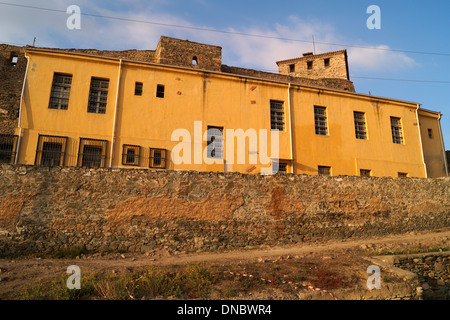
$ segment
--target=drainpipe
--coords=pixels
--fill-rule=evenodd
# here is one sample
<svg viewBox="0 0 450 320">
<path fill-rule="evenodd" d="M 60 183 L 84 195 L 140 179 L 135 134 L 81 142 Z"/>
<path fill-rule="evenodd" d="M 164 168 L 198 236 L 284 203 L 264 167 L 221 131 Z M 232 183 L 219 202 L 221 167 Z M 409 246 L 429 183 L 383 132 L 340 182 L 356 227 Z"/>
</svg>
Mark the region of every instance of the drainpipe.
<svg viewBox="0 0 450 320">
<path fill-rule="evenodd" d="M 112 168 L 113 153 L 114 147 L 116 128 L 117 113 L 118 105 L 119 93 L 121 76 L 122 66 L 122 59 L 120 59 L 119 70 L 118 76 L 117 87 L 115 105 L 114 118 L 112 134 L 112 138 L 110 156 L 110 160 L 109 167 Z"/>
<path fill-rule="evenodd" d="M 294 173 L 294 166 L 293 147 L 293 142 L 292 123 L 292 115 L 291 108 L 290 93 L 291 83 L 289 83 L 288 88 L 288 99 L 289 117 L 289 121 L 290 139 L 290 149 L 291 161 L 291 165 L 292 173 Z"/>
<path fill-rule="evenodd" d="M 425 172 L 425 178 L 428 178 L 427 169 L 425 162 L 423 148 L 421 135 L 420 128 L 420 124 L 419 120 L 418 111 L 420 107 L 420 104 L 417 104 L 416 113 L 417 124 L 419 137 L 421 153 L 422 157 L 422 160 Z"/>
<path fill-rule="evenodd" d="M 443 114 L 439 113 L 438 125 L 440 138 L 442 149 L 444 165 L 446 176 L 448 177 L 449 172 L 448 170 L 448 166 L 446 154 L 444 142 L 442 132 L 441 125 L 441 121 L 442 115 Z"/>
<path fill-rule="evenodd" d="M 21 95 L 19 111 L 18 128 L 19 126 L 19 135 L 16 149 L 16 153 L 15 157 L 14 164 L 17 165 L 20 147 L 21 140 L 22 134 L 21 118 L 22 116 L 22 108 L 24 96 L 24 94 L 27 78 L 29 63 L 29 56 L 26 55 L 26 53 L 25 53 L 25 57 L 27 60 L 27 64 L 23 83 Z"/>
</svg>

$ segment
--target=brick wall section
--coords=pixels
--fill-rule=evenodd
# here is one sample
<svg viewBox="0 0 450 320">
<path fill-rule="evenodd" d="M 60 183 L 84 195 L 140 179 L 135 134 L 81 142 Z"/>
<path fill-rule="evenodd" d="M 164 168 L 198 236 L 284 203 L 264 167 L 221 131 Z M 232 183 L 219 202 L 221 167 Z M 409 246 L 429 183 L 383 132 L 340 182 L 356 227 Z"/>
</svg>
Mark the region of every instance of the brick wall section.
<svg viewBox="0 0 450 320">
<path fill-rule="evenodd" d="M 269 176 L 222 173 L 112 169 L 57 168 L 2 165 L 0 172 L 0 255 L 53 251 L 64 248 L 83 247 L 91 251 L 123 250 L 137 252 L 146 252 L 158 247 L 171 251 L 212 250 L 264 245 L 279 245 L 390 234 L 446 227 L 450 227 L 450 178 L 434 179 L 355 177 L 333 177 L 298 175 L 281 175 Z"/>
<path fill-rule="evenodd" d="M 299 58 L 291 59 L 277 62 L 280 74 L 285 74 L 297 77 L 304 77 L 313 79 L 328 78 L 335 78 L 347 80 L 349 79 L 348 70 L 348 62 L 346 50 L 332 52 L 314 55 L 313 54 L 304 56 Z M 325 67 L 324 60 L 329 58 L 329 65 Z M 291 73 L 290 66 L 295 65 L 295 71 Z M 312 68 L 308 70 L 308 62 L 312 62 Z"/>
</svg>

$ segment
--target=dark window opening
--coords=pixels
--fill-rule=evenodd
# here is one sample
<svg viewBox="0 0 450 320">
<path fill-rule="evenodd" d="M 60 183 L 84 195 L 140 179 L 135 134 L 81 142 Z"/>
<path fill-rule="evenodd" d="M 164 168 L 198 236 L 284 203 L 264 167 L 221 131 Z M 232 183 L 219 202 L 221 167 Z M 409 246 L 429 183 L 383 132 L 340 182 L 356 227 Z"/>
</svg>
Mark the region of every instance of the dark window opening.
<svg viewBox="0 0 450 320">
<path fill-rule="evenodd" d="M 140 164 L 140 146 L 128 145 L 123 145 L 122 162 L 123 165 L 130 165 L 139 166 Z"/>
<path fill-rule="evenodd" d="M 51 109 L 67 110 L 68 108 L 70 94 L 72 79 L 72 75 L 67 75 L 55 73 L 53 79 L 50 97 L 49 106 L 47 106 Z"/>
<path fill-rule="evenodd" d="M 398 177 L 400 178 L 404 178 L 408 177 L 408 173 L 402 172 L 398 172 Z"/>
<path fill-rule="evenodd" d="M 365 169 L 360 169 L 360 176 L 371 176 L 371 170 Z"/>
<path fill-rule="evenodd" d="M 327 119 L 326 108 L 324 107 L 320 107 L 316 106 L 314 107 L 315 125 L 315 133 L 318 135 L 328 135 Z"/>
<path fill-rule="evenodd" d="M 310 70 L 313 68 L 313 61 L 308 61 L 307 64 L 307 69 Z"/>
<path fill-rule="evenodd" d="M 164 149 L 150 148 L 150 157 L 149 166 L 150 168 L 154 168 L 165 169 L 167 164 L 167 151 Z"/>
<path fill-rule="evenodd" d="M 92 78 L 91 81 L 89 97 L 88 106 L 88 113 L 97 113 L 102 114 L 106 113 L 107 100 L 108 94 L 109 80 L 105 79 Z"/>
<path fill-rule="evenodd" d="M 289 72 L 294 73 L 295 71 L 295 64 L 290 64 L 289 67 Z"/>
<path fill-rule="evenodd" d="M 433 133 L 432 129 L 428 129 L 428 136 L 431 140 L 433 137 Z"/>
<path fill-rule="evenodd" d="M 138 96 L 142 96 L 143 90 L 143 83 L 140 82 L 136 82 L 135 85 L 135 95 Z"/>
<path fill-rule="evenodd" d="M 271 130 L 275 130 L 284 131 L 284 103 L 280 101 L 275 101 L 271 100 L 270 103 L 271 126 Z"/>
<path fill-rule="evenodd" d="M 11 164 L 13 164 L 15 159 L 17 142 L 18 136 L 13 135 L 1 134 L 0 135 L 0 163 Z"/>
<path fill-rule="evenodd" d="M 356 138 L 359 139 L 363 139 L 363 140 L 367 139 L 366 124 L 365 117 L 365 113 L 361 112 L 356 112 L 355 110 L 354 114 L 355 134 Z"/>
<path fill-rule="evenodd" d="M 163 85 L 157 85 L 156 97 L 160 98 L 164 98 L 165 94 L 165 86 Z"/>
<path fill-rule="evenodd" d="M 105 140 L 88 139 L 84 138 L 80 138 L 79 152 L 78 159 L 78 166 L 87 167 L 89 168 L 104 167 L 106 166 L 106 157 L 107 141 Z"/>
<path fill-rule="evenodd" d="M 66 137 L 39 135 L 39 137 L 36 152 L 35 165 L 50 166 L 63 166 L 64 164 L 65 152 L 68 138 Z"/>
<path fill-rule="evenodd" d="M 401 119 L 399 118 L 391 117 L 391 126 L 393 143 L 398 144 L 403 144 L 403 135 L 402 130 Z"/>
<path fill-rule="evenodd" d="M 330 58 L 326 58 L 325 60 L 324 58 L 324 65 L 325 67 L 329 67 L 330 65 Z"/>
<path fill-rule="evenodd" d="M 197 66 L 198 64 L 198 60 L 196 56 L 195 55 L 192 59 L 192 65 Z"/>
<path fill-rule="evenodd" d="M 278 169 L 279 170 L 275 171 L 276 168 L 273 168 L 274 173 L 287 173 L 287 166 L 288 166 L 287 162 L 283 161 L 279 161 L 273 164 L 278 165 Z"/>
<path fill-rule="evenodd" d="M 331 167 L 327 166 L 318 166 L 318 174 L 320 175 L 331 176 Z"/>
<path fill-rule="evenodd" d="M 222 159 L 223 155 L 223 128 L 219 127 L 216 127 L 208 126 L 207 131 L 207 157 L 209 158 L 218 159 Z"/>
</svg>

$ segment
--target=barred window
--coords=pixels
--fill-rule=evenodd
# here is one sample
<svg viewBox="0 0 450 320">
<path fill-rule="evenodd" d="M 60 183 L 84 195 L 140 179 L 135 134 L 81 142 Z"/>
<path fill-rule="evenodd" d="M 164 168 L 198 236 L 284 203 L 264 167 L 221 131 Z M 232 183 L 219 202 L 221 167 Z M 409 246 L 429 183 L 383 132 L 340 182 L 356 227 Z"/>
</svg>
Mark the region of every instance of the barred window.
<svg viewBox="0 0 450 320">
<path fill-rule="evenodd" d="M 89 97 L 88 106 L 88 113 L 99 113 L 103 114 L 106 113 L 107 99 L 108 94 L 109 80 L 107 79 L 92 78 L 91 80 Z"/>
<path fill-rule="evenodd" d="M 356 138 L 359 139 L 367 139 L 366 125 L 365 114 L 364 112 L 356 112 L 355 110 L 354 114 L 355 134 Z"/>
<path fill-rule="evenodd" d="M 401 118 L 391 117 L 391 126 L 393 143 L 399 144 L 403 144 L 403 135 L 402 131 Z"/>
<path fill-rule="evenodd" d="M 52 136 L 43 135 L 39 135 L 36 153 L 35 161 L 35 165 L 50 166 L 63 166 L 65 157 L 67 141 L 69 139 L 66 137 Z"/>
<path fill-rule="evenodd" d="M 122 162 L 123 165 L 128 165 L 139 166 L 140 164 L 140 151 L 141 147 L 140 146 L 132 145 L 123 145 Z"/>
<path fill-rule="evenodd" d="M 152 168 L 156 168 L 165 169 L 167 164 L 167 151 L 164 149 L 150 148 L 150 156 L 149 167 Z"/>
<path fill-rule="evenodd" d="M 140 82 L 136 82 L 135 85 L 135 95 L 138 96 L 142 96 L 143 90 L 143 83 Z"/>
<path fill-rule="evenodd" d="M 78 159 L 78 166 L 91 168 L 102 167 L 106 167 L 106 163 L 107 141 L 105 140 L 98 140 L 94 139 L 80 138 L 79 150 Z"/>
<path fill-rule="evenodd" d="M 287 173 L 287 167 L 288 165 L 286 161 L 282 161 L 280 160 L 274 163 L 273 173 L 275 174 L 278 173 Z"/>
<path fill-rule="evenodd" d="M 222 159 L 223 157 L 223 128 L 217 127 L 208 126 L 207 131 L 207 157 L 209 158 L 218 159 Z"/>
<path fill-rule="evenodd" d="M 55 73 L 53 79 L 50 97 L 49 106 L 50 109 L 54 109 L 67 110 L 68 108 L 70 92 L 72 80 L 72 75 L 67 75 L 63 74 Z"/>
<path fill-rule="evenodd" d="M 2 134 L 0 134 L 0 163 L 13 164 L 15 159 L 16 151 L 18 136 L 14 135 Z"/>
<path fill-rule="evenodd" d="M 157 85 L 156 97 L 160 98 L 164 98 L 165 94 L 165 86 L 163 85 Z"/>
<path fill-rule="evenodd" d="M 331 176 L 331 167 L 327 166 L 318 166 L 318 174 L 321 175 Z"/>
<path fill-rule="evenodd" d="M 277 101 L 271 100 L 270 103 L 271 123 L 271 129 L 274 130 L 284 131 L 284 103 L 281 101 Z"/>
<path fill-rule="evenodd" d="M 326 108 L 324 107 L 320 107 L 316 106 L 314 107 L 315 125 L 315 133 L 318 135 L 328 135 L 327 119 Z"/>
</svg>

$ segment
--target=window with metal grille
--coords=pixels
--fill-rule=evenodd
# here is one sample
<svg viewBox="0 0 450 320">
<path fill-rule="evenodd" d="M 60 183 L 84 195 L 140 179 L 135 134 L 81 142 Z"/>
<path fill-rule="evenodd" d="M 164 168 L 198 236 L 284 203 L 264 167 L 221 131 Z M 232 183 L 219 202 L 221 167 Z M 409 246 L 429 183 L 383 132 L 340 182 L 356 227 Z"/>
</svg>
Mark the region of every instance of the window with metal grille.
<svg viewBox="0 0 450 320">
<path fill-rule="evenodd" d="M 164 149 L 150 148 L 150 157 L 149 166 L 150 168 L 154 168 L 165 169 L 167 164 L 167 151 Z"/>
<path fill-rule="evenodd" d="M 15 159 L 16 151 L 18 136 L 14 135 L 0 134 L 0 163 L 13 164 Z"/>
<path fill-rule="evenodd" d="M 105 167 L 106 163 L 107 141 L 105 140 L 98 140 L 94 139 L 80 138 L 79 150 L 78 157 L 78 166 L 85 167 L 93 168 L 98 167 Z"/>
<path fill-rule="evenodd" d="M 130 145 L 123 145 L 122 162 L 123 165 L 128 165 L 139 166 L 140 164 L 140 146 Z"/>
<path fill-rule="evenodd" d="M 315 133 L 318 135 L 328 135 L 327 119 L 326 108 L 324 107 L 315 106 L 314 108 L 315 124 Z"/>
<path fill-rule="evenodd" d="M 107 100 L 108 94 L 109 80 L 107 79 L 92 78 L 91 80 L 89 96 L 88 107 L 88 113 L 98 113 L 102 114 L 106 113 Z"/>
<path fill-rule="evenodd" d="M 55 73 L 53 79 L 50 97 L 49 106 L 50 109 L 54 109 L 67 110 L 68 108 L 72 79 L 72 75 L 67 75 L 63 74 Z"/>
<path fill-rule="evenodd" d="M 270 103 L 271 124 L 271 129 L 274 130 L 284 131 L 284 102 L 271 100 Z"/>
<path fill-rule="evenodd" d="M 69 139 L 66 137 L 52 136 L 43 135 L 39 135 L 36 153 L 35 161 L 35 165 L 50 166 L 63 166 L 65 157 L 67 141 Z"/>
<path fill-rule="evenodd" d="M 356 112 L 355 110 L 354 114 L 355 134 L 356 138 L 359 139 L 367 139 L 366 125 L 365 114 L 364 112 Z"/>
<path fill-rule="evenodd" d="M 163 85 L 157 85 L 156 97 L 160 98 L 164 98 L 165 94 L 165 86 Z"/>
<path fill-rule="evenodd" d="M 273 172 L 274 174 L 279 173 L 287 173 L 287 162 L 283 161 L 279 161 L 273 164 L 278 165 L 278 169 L 279 170 L 275 171 L 276 167 L 273 168 Z"/>
<path fill-rule="evenodd" d="M 331 167 L 327 166 L 318 166 L 318 173 L 319 175 L 323 175 L 330 176 L 331 174 Z"/>
<path fill-rule="evenodd" d="M 371 170 L 365 169 L 360 169 L 360 176 L 371 176 Z"/>
<path fill-rule="evenodd" d="M 207 129 L 207 157 L 209 158 L 218 159 L 222 159 L 223 155 L 223 128 L 219 127 L 208 126 Z"/>
<path fill-rule="evenodd" d="M 399 144 L 403 144 L 403 136 L 402 131 L 401 118 L 391 117 L 391 126 L 393 143 Z"/>
<path fill-rule="evenodd" d="M 138 96 L 142 96 L 143 90 L 143 83 L 140 82 L 136 82 L 135 85 L 135 95 Z"/>
</svg>

